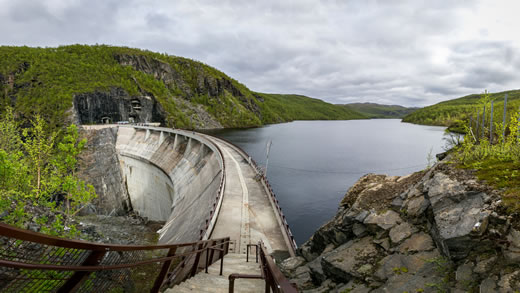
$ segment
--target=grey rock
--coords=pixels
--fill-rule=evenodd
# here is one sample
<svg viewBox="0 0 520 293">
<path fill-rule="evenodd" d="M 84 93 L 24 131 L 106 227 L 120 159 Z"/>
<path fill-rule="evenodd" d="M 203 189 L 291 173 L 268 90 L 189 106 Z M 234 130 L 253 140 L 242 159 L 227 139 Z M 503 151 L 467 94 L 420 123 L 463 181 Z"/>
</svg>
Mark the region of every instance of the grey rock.
<svg viewBox="0 0 520 293">
<path fill-rule="evenodd" d="M 487 278 L 483 280 L 480 285 L 480 293 L 491 293 L 496 292 L 496 281 L 491 278 Z"/>
<path fill-rule="evenodd" d="M 306 266 L 300 266 L 302 267 L 298 267 L 295 273 L 293 278 L 290 279 L 290 281 L 296 284 L 300 290 L 304 290 L 314 288 L 315 286 L 313 282 L 310 269 Z"/>
<path fill-rule="evenodd" d="M 391 208 L 396 211 L 399 211 L 401 208 L 403 204 L 403 200 L 399 197 L 396 197 L 391 203 Z"/>
<path fill-rule="evenodd" d="M 370 237 L 366 237 L 364 238 L 350 241 L 339 247 L 322 259 L 322 265 L 325 275 L 330 278 L 339 283 L 341 282 L 345 283 L 350 281 L 353 277 L 362 278 L 366 275 L 357 271 L 363 265 L 369 263 L 376 263 L 379 254 L 377 249 L 372 242 L 374 240 Z"/>
<path fill-rule="evenodd" d="M 416 217 L 424 213 L 430 204 L 429 200 L 427 200 L 424 196 L 420 195 L 421 196 L 414 197 L 409 199 L 405 204 L 406 209 L 408 216 L 412 217 Z"/>
<path fill-rule="evenodd" d="M 281 262 L 279 266 L 283 273 L 290 276 L 295 269 L 300 266 L 304 264 L 306 261 L 303 257 L 299 256 L 295 256 L 297 257 L 292 257 L 288 258 Z"/>
<path fill-rule="evenodd" d="M 456 181 L 452 180 L 446 175 L 440 172 L 438 172 L 429 180 L 425 182 L 424 187 L 424 191 L 427 191 L 428 197 L 431 203 L 434 208 L 442 206 L 451 204 L 451 201 L 445 201 L 451 198 L 460 196 L 465 193 L 465 189 L 463 185 Z"/>
<path fill-rule="evenodd" d="M 398 248 L 399 252 L 404 253 L 413 253 L 423 251 L 427 251 L 431 250 L 435 248 L 432 238 L 426 233 L 421 232 L 413 235 L 408 239 L 403 242 Z"/>
<path fill-rule="evenodd" d="M 459 182 L 451 180 L 450 178 L 442 173 L 436 173 L 433 178 L 425 183 L 425 188 L 428 189 L 428 196 L 431 203 L 434 216 L 434 239 L 438 243 L 444 254 L 453 259 L 458 260 L 466 257 L 473 248 L 479 245 L 480 241 L 479 237 L 474 237 L 482 234 L 487 227 L 487 221 L 490 211 L 483 208 L 484 203 L 482 193 L 466 192 L 464 188 Z"/>
<path fill-rule="evenodd" d="M 422 270 L 426 266 L 433 266 L 433 263 L 428 261 L 428 260 L 437 258 L 441 255 L 436 251 L 432 251 L 430 252 L 423 252 L 412 255 L 405 255 L 396 253 L 388 256 L 384 258 L 380 261 L 381 267 L 375 272 L 374 276 L 380 280 L 386 280 L 391 277 L 397 274 L 405 273 L 412 274 L 417 273 Z"/>
<path fill-rule="evenodd" d="M 498 283 L 499 288 L 500 286 L 499 292 L 514 292 L 514 290 L 520 290 L 520 271 L 516 271 L 508 274 L 504 274 L 500 279 Z"/>
<path fill-rule="evenodd" d="M 372 290 L 365 285 L 365 284 L 357 282 L 353 280 L 351 281 L 345 285 L 338 288 L 337 292 L 359 293 L 367 293 L 371 291 Z"/>
<path fill-rule="evenodd" d="M 491 270 L 492 270 L 497 261 L 497 257 L 496 256 L 492 256 L 492 257 L 478 261 L 476 265 L 475 264 L 474 272 L 481 275 L 485 276 Z"/>
<path fill-rule="evenodd" d="M 356 237 L 362 237 L 366 234 L 367 230 L 365 226 L 363 224 L 359 223 L 355 223 L 352 228 L 352 231 Z"/>
<path fill-rule="evenodd" d="M 319 284 L 325 281 L 326 277 L 323 271 L 322 264 L 321 266 L 321 261 L 322 257 L 319 257 L 307 264 L 311 272 L 312 280 L 313 278 L 314 283 Z"/>
<path fill-rule="evenodd" d="M 359 222 L 363 222 L 365 219 L 369 214 L 369 212 L 365 210 L 362 210 L 360 213 L 355 216 L 355 220 Z"/>
<path fill-rule="evenodd" d="M 465 282 L 472 281 L 474 277 L 473 272 L 474 264 L 470 262 L 468 262 L 457 267 L 455 278 L 457 282 Z"/>
<path fill-rule="evenodd" d="M 383 248 L 385 250 L 389 250 L 390 248 L 390 239 L 388 238 L 385 238 L 381 239 L 375 239 L 373 242 L 377 244 Z"/>
<path fill-rule="evenodd" d="M 504 255 L 506 259 L 507 260 L 512 263 L 516 263 L 520 262 L 520 231 L 517 230 L 512 228 L 507 236 L 507 240 L 511 243 L 510 244 L 506 251 L 504 251 Z"/>
<path fill-rule="evenodd" d="M 385 230 L 389 230 L 390 229 L 397 224 L 401 222 L 402 222 L 402 220 L 399 215 L 399 214 L 392 210 L 387 210 L 386 212 L 379 214 L 378 214 L 374 212 L 370 213 L 365 219 L 363 223 L 367 225 L 376 225 L 381 228 Z"/>
<path fill-rule="evenodd" d="M 389 235 L 392 242 L 392 243 L 396 244 L 409 237 L 413 232 L 413 226 L 408 223 L 409 222 L 405 222 L 395 226 L 390 230 Z"/>
</svg>

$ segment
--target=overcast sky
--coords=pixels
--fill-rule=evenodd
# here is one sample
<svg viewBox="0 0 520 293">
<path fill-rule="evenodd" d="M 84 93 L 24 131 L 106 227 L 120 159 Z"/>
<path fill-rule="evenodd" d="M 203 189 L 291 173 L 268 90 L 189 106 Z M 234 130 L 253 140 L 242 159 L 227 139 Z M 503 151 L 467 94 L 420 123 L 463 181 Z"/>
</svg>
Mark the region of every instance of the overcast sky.
<svg viewBox="0 0 520 293">
<path fill-rule="evenodd" d="M 195 59 L 216 67 L 256 91 L 275 93 L 296 93 L 318 98 L 334 103 L 373 102 L 411 106 L 422 106 L 472 93 L 481 93 L 486 89 L 492 92 L 520 88 L 520 0 L 462 1 L 445 0 L 426 1 L 360 0 L 314 1 L 306 0 L 294 1 L 274 0 L 252 1 L 154 0 L 0 0 L 0 44 L 50 47 L 75 43 L 120 45 L 141 48 Z"/>
</svg>

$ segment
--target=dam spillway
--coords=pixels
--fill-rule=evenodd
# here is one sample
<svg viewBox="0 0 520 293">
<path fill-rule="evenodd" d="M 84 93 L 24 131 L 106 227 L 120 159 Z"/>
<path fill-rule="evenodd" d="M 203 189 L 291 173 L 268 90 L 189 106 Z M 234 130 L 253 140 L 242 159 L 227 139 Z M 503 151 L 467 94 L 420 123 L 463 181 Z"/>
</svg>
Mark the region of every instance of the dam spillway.
<svg viewBox="0 0 520 293">
<path fill-rule="evenodd" d="M 285 219 L 265 178 L 258 177 L 258 170 L 246 153 L 230 143 L 214 137 L 190 131 L 176 130 L 166 128 L 138 126 L 122 126 L 116 126 L 116 149 L 124 184 L 128 194 L 128 200 L 132 210 L 151 220 L 166 221 L 159 233 L 159 243 L 176 243 L 223 237 L 230 237 L 232 242 L 230 252 L 245 253 L 248 244 L 256 244 L 259 240 L 263 241 L 270 252 L 274 252 L 294 255 L 295 244 Z"/>
</svg>

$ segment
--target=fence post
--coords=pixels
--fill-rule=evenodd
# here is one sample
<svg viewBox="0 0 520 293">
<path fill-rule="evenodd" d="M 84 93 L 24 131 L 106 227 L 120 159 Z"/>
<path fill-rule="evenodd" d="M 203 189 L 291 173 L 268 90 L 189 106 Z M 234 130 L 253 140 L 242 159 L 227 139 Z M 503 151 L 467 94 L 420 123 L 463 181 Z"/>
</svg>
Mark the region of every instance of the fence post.
<svg viewBox="0 0 520 293">
<path fill-rule="evenodd" d="M 481 135 L 483 139 L 485 136 L 485 121 L 486 109 L 486 105 L 484 105 L 482 116 L 482 131 Z"/>
<path fill-rule="evenodd" d="M 490 118 L 490 126 L 489 130 L 490 134 L 490 144 L 494 143 L 493 142 L 493 107 L 494 101 L 491 101 Z"/>
<path fill-rule="evenodd" d="M 477 142 L 478 144 L 479 138 L 479 111 L 477 108 L 476 123 L 476 132 L 475 134 Z"/>
<path fill-rule="evenodd" d="M 154 285 L 150 292 L 153 293 L 159 292 L 160 289 L 168 272 L 172 262 L 172 260 L 168 260 L 164 262 L 160 272 L 159 273 L 154 283 Z M 172 247 L 174 248 L 170 248 L 167 254 L 168 257 L 173 256 L 175 255 L 177 247 Z"/>
<path fill-rule="evenodd" d="M 89 271 L 76 271 L 65 283 L 57 292 L 74 292 L 78 290 L 83 282 L 88 279 L 89 275 L 93 272 Z M 92 251 L 82 264 L 84 266 L 90 266 L 99 265 L 106 253 L 106 251 Z"/>
<path fill-rule="evenodd" d="M 503 142 L 505 142 L 505 137 L 506 121 L 507 104 L 507 100 L 508 94 L 506 93 L 504 97 L 504 103 L 503 120 L 503 132 L 502 136 L 503 138 Z"/>
</svg>

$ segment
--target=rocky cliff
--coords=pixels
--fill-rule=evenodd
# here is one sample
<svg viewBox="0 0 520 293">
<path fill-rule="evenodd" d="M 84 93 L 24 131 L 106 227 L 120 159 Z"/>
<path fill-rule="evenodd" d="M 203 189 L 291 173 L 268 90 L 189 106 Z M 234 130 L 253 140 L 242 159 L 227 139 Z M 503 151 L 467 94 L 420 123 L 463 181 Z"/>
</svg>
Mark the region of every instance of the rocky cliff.
<svg viewBox="0 0 520 293">
<path fill-rule="evenodd" d="M 368 174 L 352 186 L 342 201 L 335 217 L 323 226 L 304 244 L 299 248 L 299 256 L 288 259 L 281 264 L 282 269 L 303 291 L 312 292 L 516 292 L 520 289 L 520 218 L 518 213 L 508 213 L 501 204 L 501 193 L 476 180 L 471 171 L 459 169 L 450 164 L 441 162 L 429 170 L 402 177 Z"/>
<path fill-rule="evenodd" d="M 93 185 L 98 196 L 84 213 L 93 213 L 107 215 L 125 215 L 132 209 L 127 189 L 125 184 L 116 149 L 117 132 L 117 128 L 105 128 L 97 130 L 95 129 L 81 131 L 81 136 L 87 139 L 86 149 L 80 155 L 79 161 L 78 176 L 87 182 Z"/>
</svg>

